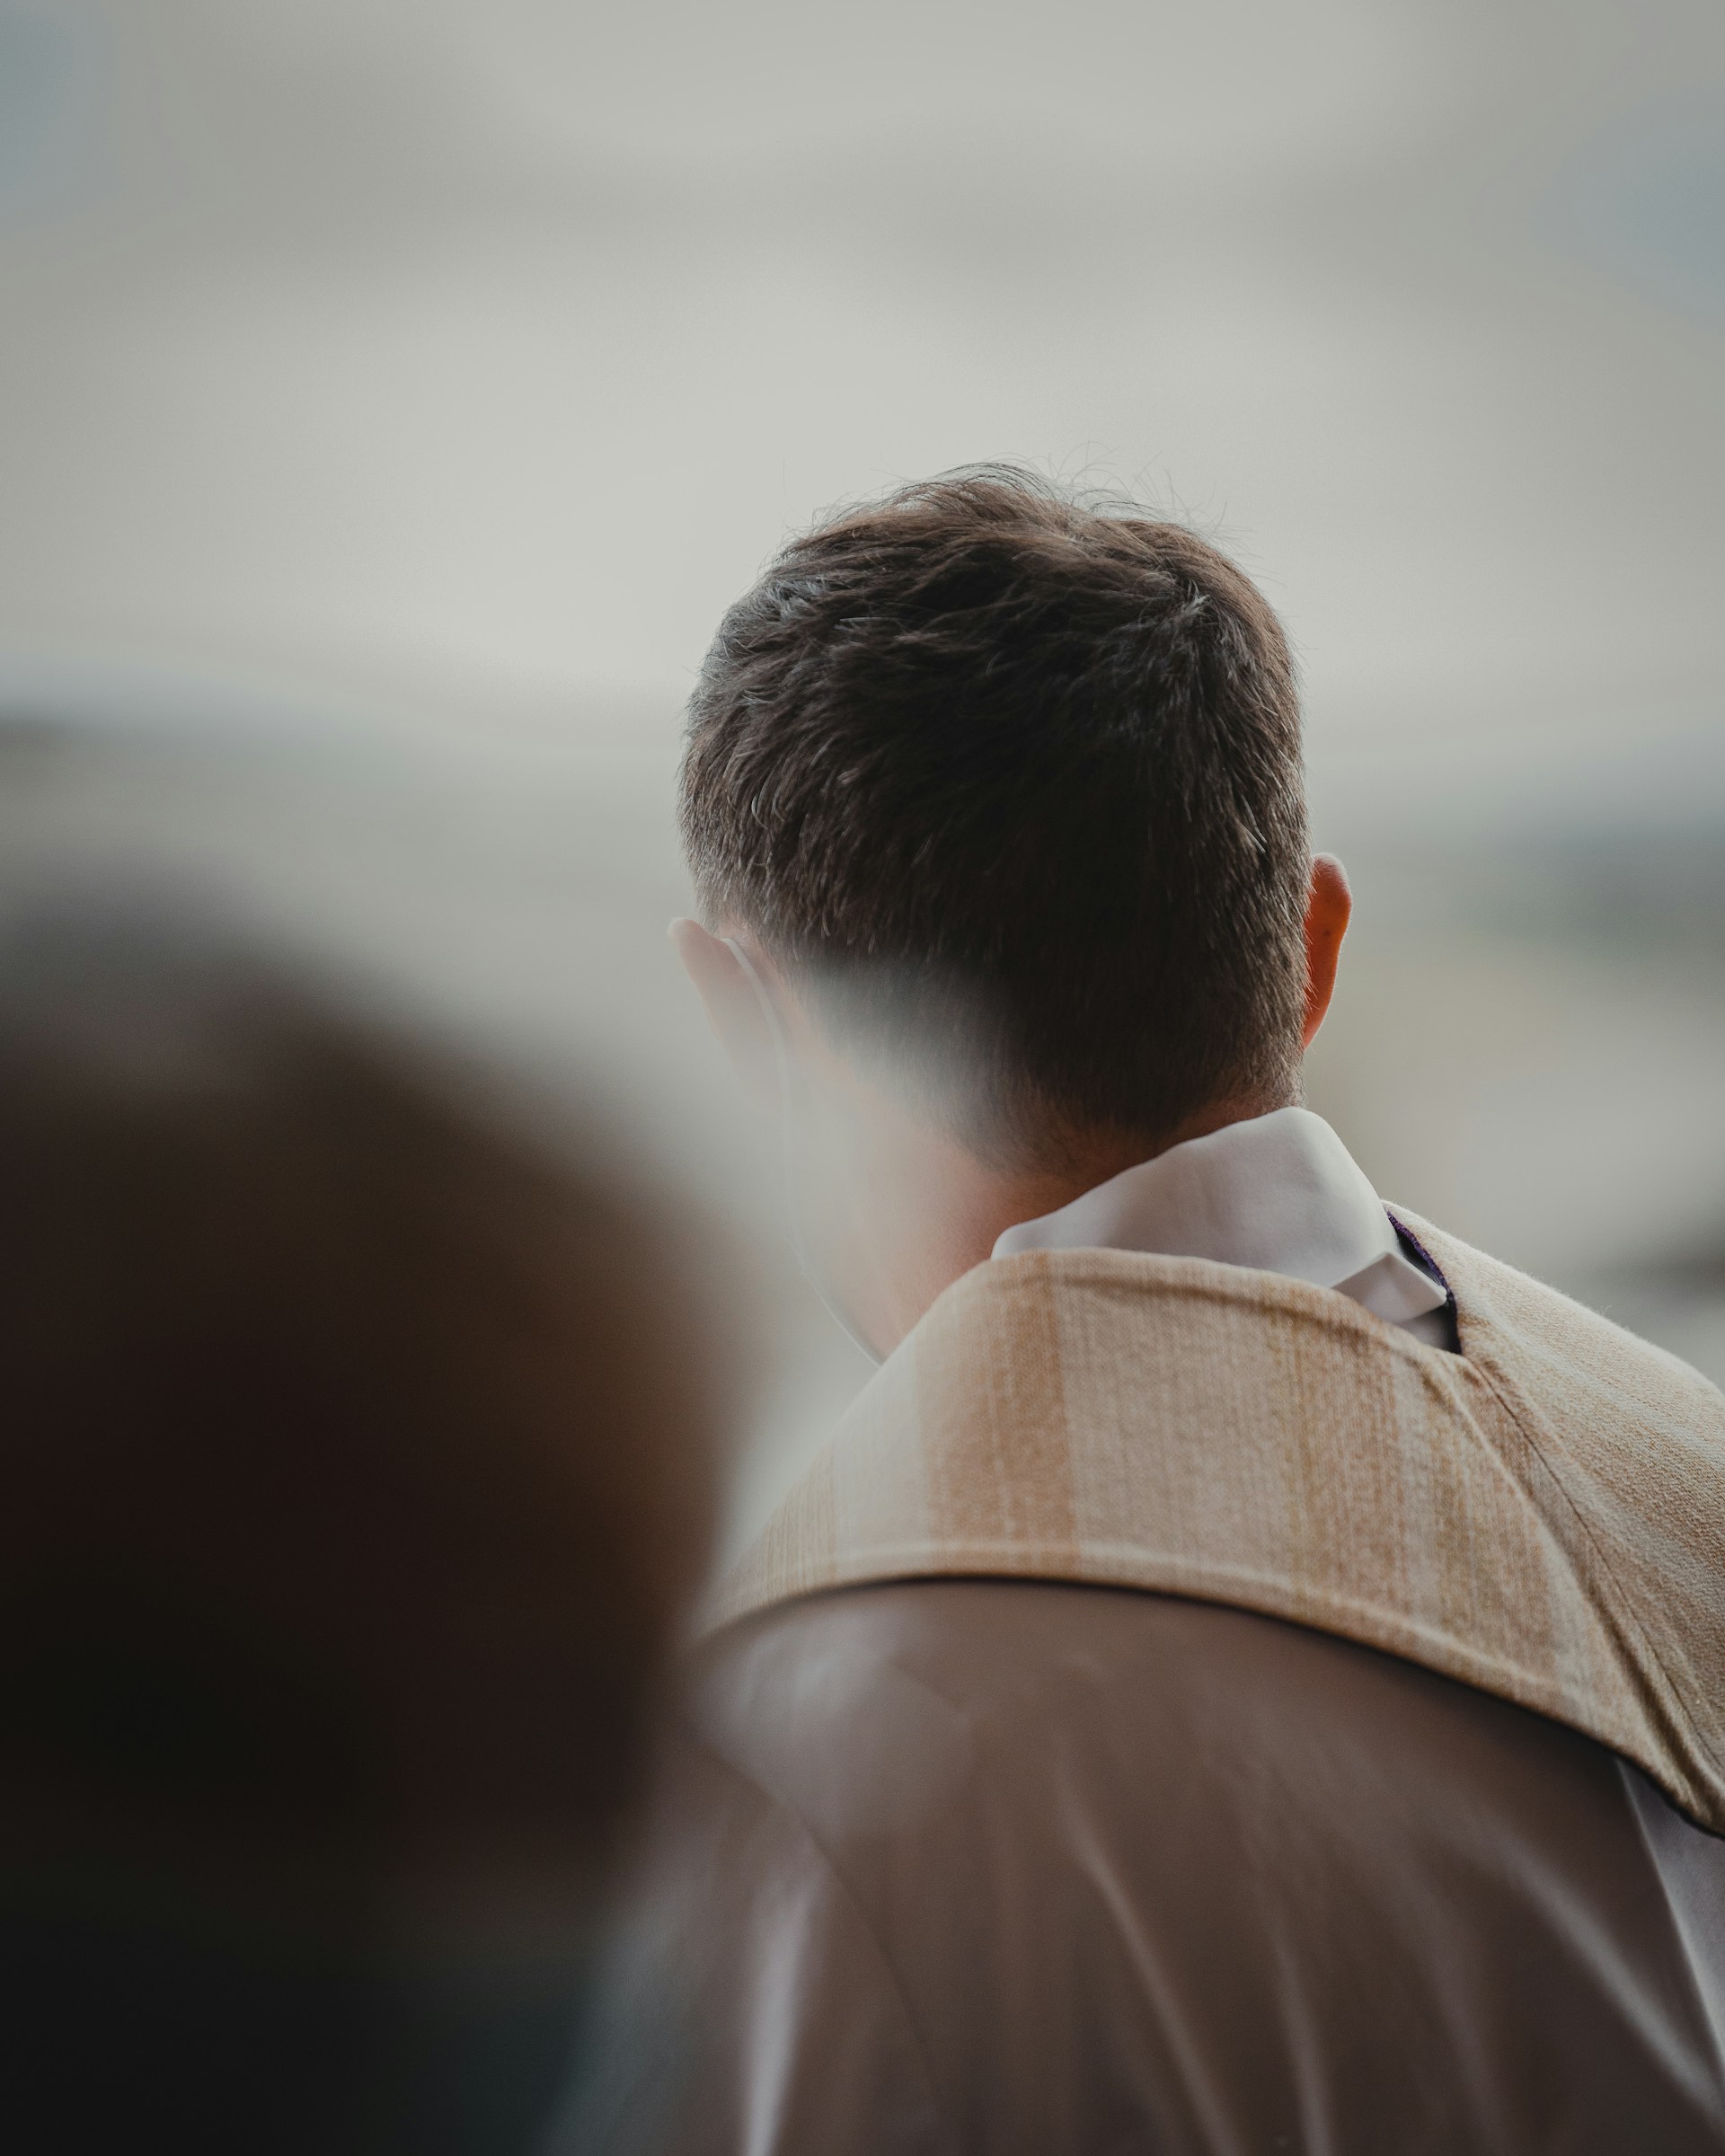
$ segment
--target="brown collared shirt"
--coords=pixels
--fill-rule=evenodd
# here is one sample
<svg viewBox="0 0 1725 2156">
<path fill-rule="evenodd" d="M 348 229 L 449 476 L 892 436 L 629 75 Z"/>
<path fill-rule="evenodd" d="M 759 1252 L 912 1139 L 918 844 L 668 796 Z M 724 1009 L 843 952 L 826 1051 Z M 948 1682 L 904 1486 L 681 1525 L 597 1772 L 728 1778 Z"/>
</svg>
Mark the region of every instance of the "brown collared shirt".
<svg viewBox="0 0 1725 2156">
<path fill-rule="evenodd" d="M 657 1886 L 653 2011 L 677 2002 L 679 2039 L 648 2063 L 619 2105 L 627 2145 L 692 2156 L 1679 2156 L 1725 2146 L 1725 1844 L 1685 1821 L 1636 1770 L 1579 1734 L 1395 1658 L 1258 1615 L 1154 1595 L 1084 1586 L 968 1580 L 863 1586 L 782 1607 L 724 1633 L 703 1650 L 669 1775 Z"/>
</svg>

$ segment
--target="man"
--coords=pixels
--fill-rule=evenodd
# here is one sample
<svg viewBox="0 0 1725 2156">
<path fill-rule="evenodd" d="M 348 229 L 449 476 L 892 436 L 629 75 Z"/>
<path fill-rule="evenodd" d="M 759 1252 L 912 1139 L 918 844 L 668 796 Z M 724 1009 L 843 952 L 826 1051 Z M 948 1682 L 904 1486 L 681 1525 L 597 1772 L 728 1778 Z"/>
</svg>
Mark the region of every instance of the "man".
<svg viewBox="0 0 1725 2156">
<path fill-rule="evenodd" d="M 712 1430 L 723 1403 L 684 1239 L 619 1171 L 559 1156 L 477 1084 L 225 937 L 108 904 L 18 914 L 0 923 L 0 2138 L 21 2156 L 526 2156 L 590 2075 L 598 1941 L 614 1872 L 643 1788 L 657 1679 L 702 1561 Z"/>
<path fill-rule="evenodd" d="M 1293 668 L 1273 614 L 1241 573 L 1191 534 L 1129 512 L 1096 514 L 1021 473 L 982 470 L 917 486 L 792 542 L 724 621 L 693 697 L 681 815 L 703 919 L 673 932 L 721 1038 L 783 1119 L 798 1232 L 829 1302 L 884 1366 L 722 1591 L 697 1675 L 685 1780 L 681 1941 L 712 2041 L 689 2109 L 688 2146 L 721 2152 L 1270 2152 L 1694 2151 L 1725 2141 L 1725 1401 L 1680 1364 L 1401 1211 L 1387 1211 L 1329 1128 L 1299 1106 L 1299 1061 L 1329 1004 L 1350 901 L 1340 865 L 1307 853 Z"/>
</svg>

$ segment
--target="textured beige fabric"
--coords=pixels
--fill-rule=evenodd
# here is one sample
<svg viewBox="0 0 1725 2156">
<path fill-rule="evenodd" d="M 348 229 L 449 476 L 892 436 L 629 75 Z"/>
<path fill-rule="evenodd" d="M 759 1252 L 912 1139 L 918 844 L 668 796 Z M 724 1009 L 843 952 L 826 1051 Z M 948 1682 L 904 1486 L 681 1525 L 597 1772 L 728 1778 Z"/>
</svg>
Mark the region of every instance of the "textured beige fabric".
<svg viewBox="0 0 1725 2156">
<path fill-rule="evenodd" d="M 1696 1821 L 1725 1833 L 1725 1396 L 1685 1365 L 1397 1208 L 1456 1294 L 1461 1355 L 1429 1348 L 1331 1290 L 1210 1261 L 1107 1250 L 1031 1253 L 980 1266 L 946 1292 L 878 1374 L 718 1595 L 712 1618 L 721 1623 L 798 1595 L 863 1581 L 947 1576 L 1029 1577 L 1137 1586 L 1261 1611 L 1387 1650 L 1565 1723 L 1635 1761 Z"/>
</svg>

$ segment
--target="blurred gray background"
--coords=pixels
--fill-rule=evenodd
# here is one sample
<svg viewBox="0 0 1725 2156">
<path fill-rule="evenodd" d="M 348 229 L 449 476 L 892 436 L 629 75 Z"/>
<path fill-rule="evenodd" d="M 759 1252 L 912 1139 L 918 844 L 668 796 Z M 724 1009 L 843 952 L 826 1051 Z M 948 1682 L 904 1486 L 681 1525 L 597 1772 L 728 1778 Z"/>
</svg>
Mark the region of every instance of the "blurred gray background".
<svg viewBox="0 0 1725 2156">
<path fill-rule="evenodd" d="M 558 1083 L 598 1082 L 757 1240 L 784 1354 L 745 1515 L 863 1374 L 773 1252 L 771 1147 L 735 1100 L 662 941 L 684 896 L 668 809 L 681 701 L 717 616 L 791 526 L 902 478 L 996 455 L 1138 494 L 1226 545 L 1283 612 L 1305 668 L 1317 833 L 1355 871 L 1358 924 L 1311 1091 L 1384 1191 L 1585 1296 L 1725 1378 L 1725 18 L 1715 0 L 748 0 L 730 6 L 662 0 L 0 0 L 0 841 L 8 871 L 176 877 L 271 918 Z"/>
</svg>

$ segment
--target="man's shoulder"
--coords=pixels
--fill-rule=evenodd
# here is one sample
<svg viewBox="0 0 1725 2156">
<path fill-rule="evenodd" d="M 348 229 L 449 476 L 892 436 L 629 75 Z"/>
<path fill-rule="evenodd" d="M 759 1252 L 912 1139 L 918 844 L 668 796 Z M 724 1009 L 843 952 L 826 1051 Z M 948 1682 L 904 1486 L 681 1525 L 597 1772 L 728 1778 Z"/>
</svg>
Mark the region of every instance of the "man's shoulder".
<svg viewBox="0 0 1725 2156">
<path fill-rule="evenodd" d="M 1686 1426 L 1725 1433 L 1725 1393 L 1691 1365 L 1549 1285 L 1445 1232 L 1399 1205 L 1390 1206 L 1391 1215 L 1441 1273 L 1455 1299 L 1463 1354 L 1482 1350 L 1501 1365 L 1513 1358 L 1521 1367 L 1523 1385 L 1548 1383 L 1580 1401 L 1605 1391 L 1619 1414 L 1638 1409 Z"/>
<path fill-rule="evenodd" d="M 1409 1215 L 1404 1221 L 1455 1294 L 1461 1354 L 1423 1344 L 1330 1289 L 1214 1262 L 1116 1251 L 1031 1252 L 998 1262 L 951 1288 L 872 1382 L 721 1591 L 718 1621 L 853 1587 L 914 1579 L 1062 1581 L 1234 1605 L 1386 1651 L 1567 1724 L 1636 1761 L 1701 1822 L 1725 1825 L 1725 1400 L 1696 1373 L 1561 1295 Z M 842 1688 L 846 1656 L 835 1652 L 825 1682 Z"/>
<path fill-rule="evenodd" d="M 1312 1805 L 1321 1813 L 1347 1758 L 1376 1779 L 1411 1761 L 1411 1788 L 1429 1788 L 1427 1753 L 1455 1762 L 1480 1749 L 1545 1750 L 1572 1763 L 1606 1755 L 1561 1727 L 1410 1662 L 1300 1624 L 1221 1603 L 1129 1588 L 1049 1580 L 966 1578 L 889 1581 L 809 1595 L 732 1623 L 703 1643 L 691 1666 L 690 1712 L 703 1742 L 766 1794 L 833 1837 L 904 1827 L 934 1808 L 1058 1807 L 1058 1785 L 1072 1776 L 1132 1787 L 1161 1760 L 1183 1778 L 1200 1756 L 1239 1788 L 1261 1788 L 1269 1761 L 1288 1798 L 1309 1766 Z M 1405 1738 L 1400 1755 L 1385 1733 L 1397 1727 Z"/>
</svg>

